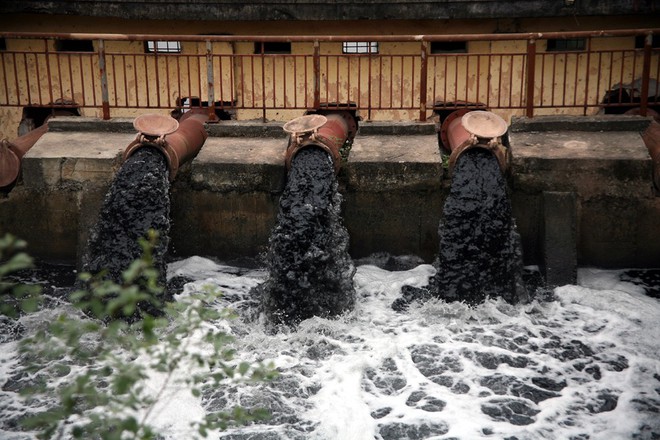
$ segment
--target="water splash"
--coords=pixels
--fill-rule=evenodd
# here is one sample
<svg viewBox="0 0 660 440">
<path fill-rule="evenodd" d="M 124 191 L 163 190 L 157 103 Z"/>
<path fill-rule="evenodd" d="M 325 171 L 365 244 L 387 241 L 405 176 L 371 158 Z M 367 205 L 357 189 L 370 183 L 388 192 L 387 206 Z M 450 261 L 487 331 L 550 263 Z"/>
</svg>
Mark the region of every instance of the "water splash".
<svg viewBox="0 0 660 440">
<path fill-rule="evenodd" d="M 270 239 L 267 263 L 270 277 L 254 292 L 261 296 L 265 314 L 270 322 L 276 324 L 296 324 L 305 319 L 315 316 L 327 317 L 340 315 L 353 307 L 355 292 L 352 281 L 355 269 L 348 253 L 348 233 L 343 225 L 340 213 L 341 196 L 337 190 L 337 182 L 329 155 L 318 148 L 307 148 L 300 151 L 293 159 L 285 190 L 280 200 L 280 211 Z"/>
<path fill-rule="evenodd" d="M 166 265 L 165 258 L 169 242 L 170 221 L 169 217 L 170 205 L 168 173 L 166 161 L 163 155 L 153 148 L 144 147 L 139 149 L 125 161 L 115 178 L 106 196 L 96 224 L 91 231 L 83 259 L 83 270 L 95 274 L 104 271 L 107 279 L 120 283 L 122 273 L 131 263 L 142 255 L 142 248 L 137 240 L 146 236 L 149 230 L 154 230 L 159 234 L 158 242 L 153 252 L 154 265 L 161 275 L 161 284 L 165 284 Z"/>
<path fill-rule="evenodd" d="M 443 209 L 443 218 L 439 227 L 439 254 L 435 264 L 437 271 L 426 288 L 404 287 L 401 298 L 392 305 L 397 309 L 404 309 L 410 301 L 435 297 L 450 301 L 463 301 L 469 304 L 478 304 L 491 297 L 500 297 L 511 303 L 527 300 L 527 295 L 522 278 L 522 257 L 520 241 L 511 212 L 511 205 L 507 194 L 505 181 L 495 157 L 488 151 L 481 149 L 472 149 L 464 152 L 459 158 L 455 167 L 450 190 Z"/>
<path fill-rule="evenodd" d="M 569 285 L 556 289 L 554 300 L 512 305 L 499 298 L 488 299 L 476 306 L 433 299 L 410 307 L 407 313 L 396 313 L 389 306 L 403 285 L 423 286 L 437 273 L 432 265 L 420 265 L 410 270 L 393 272 L 364 264 L 358 267 L 354 279 L 357 292 L 355 309 L 338 319 L 311 318 L 300 323 L 295 330 L 272 334 L 251 322 L 240 320 L 230 325 L 243 361 L 273 360 L 281 376 L 272 382 L 209 390 L 201 399 L 205 411 L 220 411 L 237 404 L 248 408 L 265 407 L 272 411 L 271 420 L 217 434 L 222 440 L 336 440 L 382 440 L 440 438 L 464 440 L 502 438 L 537 439 L 564 438 L 649 438 L 660 433 L 660 425 L 655 417 L 660 407 L 659 381 L 660 362 L 656 357 L 659 303 L 631 283 L 609 283 L 608 277 L 619 280 L 619 274 L 607 271 L 580 277 L 589 286 L 600 280 L 599 289 Z M 229 300 L 216 308 L 240 303 L 250 286 L 266 276 L 258 271 L 236 276 L 218 264 L 185 286 L 184 295 L 212 284 L 227 291 Z M 191 260 L 177 266 L 181 275 L 199 265 Z"/>
<path fill-rule="evenodd" d="M 190 425 L 205 413 L 227 410 L 237 404 L 250 408 L 269 408 L 273 415 L 269 420 L 210 434 L 210 438 L 233 440 L 377 440 L 440 438 L 465 440 L 518 438 L 527 440 L 570 439 L 657 438 L 660 434 L 660 364 L 658 345 L 660 301 L 649 296 L 648 287 L 626 282 L 629 272 L 580 269 L 578 277 L 581 286 L 564 286 L 554 290 L 553 299 L 513 305 L 501 299 L 488 299 L 476 306 L 434 299 L 411 306 L 406 314 L 393 311 L 390 306 L 404 285 L 425 286 L 437 270 L 427 263 L 404 271 L 388 271 L 372 265 L 359 265 L 354 278 L 356 293 L 355 308 L 339 318 L 327 319 L 316 317 L 301 322 L 296 328 L 272 334 L 248 315 L 252 289 L 269 277 L 265 270 L 228 267 L 197 256 L 170 264 L 169 278 L 188 278 L 181 297 L 215 287 L 225 294 L 207 307 L 237 309 L 239 318 L 207 323 L 235 336 L 236 362 L 273 362 L 281 374 L 275 381 L 208 387 L 197 399 L 176 383 L 167 388 L 150 423 L 162 433 L 163 440 L 195 439 L 196 429 Z M 17 341 L 0 342 L 0 438 L 34 440 L 34 433 L 22 431 L 18 424 L 25 415 L 48 407 L 48 402 L 23 400 L 18 393 L 30 377 L 17 353 Z M 19 318 L 28 336 L 60 313 L 75 313 L 65 303 Z M 159 389 L 163 378 L 153 376 L 144 389 Z M 181 341 L 193 350 L 203 350 L 192 337 Z M 44 378 L 46 382 L 58 383 L 59 377 Z M 184 372 L 197 367 L 185 365 Z"/>
</svg>

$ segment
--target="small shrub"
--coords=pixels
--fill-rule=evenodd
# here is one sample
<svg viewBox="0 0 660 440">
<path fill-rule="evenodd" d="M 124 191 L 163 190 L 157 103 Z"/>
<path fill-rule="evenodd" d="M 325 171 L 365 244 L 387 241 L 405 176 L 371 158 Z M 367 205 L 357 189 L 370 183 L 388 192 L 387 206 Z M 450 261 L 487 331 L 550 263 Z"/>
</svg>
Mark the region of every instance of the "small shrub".
<svg viewBox="0 0 660 440">
<path fill-rule="evenodd" d="M 22 270 L 33 268 L 33 259 L 24 251 L 27 245 L 26 242 L 19 239 L 10 234 L 5 234 L 0 240 L 0 315 L 12 317 L 16 317 L 22 312 L 28 312 L 35 311 L 39 306 L 41 299 L 40 293 L 41 291 L 40 286 L 23 284 L 15 281 L 11 281 L 8 277 Z"/>
<path fill-rule="evenodd" d="M 146 302 L 151 304 L 162 288 L 157 281 L 159 275 L 152 265 L 151 253 L 158 236 L 152 233 L 141 241 L 144 254 L 124 271 L 122 285 L 85 274 L 81 277 L 89 288 L 72 294 L 71 301 L 76 310 L 64 311 L 48 325 L 20 342 L 20 352 L 26 379 L 20 388 L 26 402 L 40 402 L 39 412 L 31 414 L 22 421 L 24 428 L 37 431 L 39 439 L 57 439 L 66 438 L 116 440 L 137 439 L 144 440 L 161 438 L 153 424 L 154 409 L 170 386 L 185 386 L 193 396 L 200 396 L 204 387 L 219 387 L 228 382 L 262 380 L 274 377 L 273 366 L 232 361 L 236 350 L 231 346 L 232 337 L 212 323 L 233 318 L 229 310 L 218 310 L 210 306 L 221 294 L 212 289 L 189 295 L 176 302 L 156 305 L 163 311 L 161 316 L 135 312 Z M 193 427 L 199 437 L 206 437 L 211 431 L 268 417 L 266 412 L 234 408 L 228 412 L 208 414 Z M 147 390 L 146 383 L 154 375 L 164 376 L 161 387 L 154 393 Z M 8 267 L 26 268 L 26 261 L 22 256 Z M 3 265 L 2 275 L 10 271 Z"/>
</svg>

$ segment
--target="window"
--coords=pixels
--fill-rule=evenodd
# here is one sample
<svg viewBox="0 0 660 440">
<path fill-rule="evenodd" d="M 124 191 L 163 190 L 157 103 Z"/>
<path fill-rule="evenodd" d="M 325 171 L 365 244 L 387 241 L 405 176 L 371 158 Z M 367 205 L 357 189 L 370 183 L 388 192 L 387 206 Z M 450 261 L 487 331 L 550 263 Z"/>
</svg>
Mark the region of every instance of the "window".
<svg viewBox="0 0 660 440">
<path fill-rule="evenodd" d="M 467 53 L 467 42 L 463 41 L 454 41 L 456 42 L 448 41 L 437 41 L 431 42 L 430 49 L 430 53 L 434 54 L 441 53 Z"/>
<path fill-rule="evenodd" d="M 635 48 L 640 49 L 640 48 L 644 48 L 645 44 L 645 40 L 646 36 L 644 35 L 640 35 L 635 37 Z M 657 34 L 652 36 L 652 48 L 656 48 L 660 47 L 660 35 L 657 35 Z"/>
<path fill-rule="evenodd" d="M 5 38 L 0 38 L 0 51 L 5 51 L 6 49 L 6 42 Z"/>
<path fill-rule="evenodd" d="M 146 53 L 181 53 L 181 45 L 180 41 L 145 41 L 145 49 Z"/>
<path fill-rule="evenodd" d="M 291 54 L 291 42 L 259 42 L 254 44 L 254 54 L 260 54 L 262 53 L 267 54 Z"/>
<path fill-rule="evenodd" d="M 585 50 L 586 46 L 586 39 L 582 38 L 577 38 L 573 39 L 547 39 L 547 51 L 581 51 Z"/>
<path fill-rule="evenodd" d="M 60 40 L 56 40 L 56 50 L 60 52 L 94 52 L 94 48 L 92 40 L 81 40 L 64 39 Z"/>
<path fill-rule="evenodd" d="M 367 53 L 378 54 L 379 50 L 378 42 L 342 42 L 342 53 L 347 54 L 363 54 Z"/>
</svg>

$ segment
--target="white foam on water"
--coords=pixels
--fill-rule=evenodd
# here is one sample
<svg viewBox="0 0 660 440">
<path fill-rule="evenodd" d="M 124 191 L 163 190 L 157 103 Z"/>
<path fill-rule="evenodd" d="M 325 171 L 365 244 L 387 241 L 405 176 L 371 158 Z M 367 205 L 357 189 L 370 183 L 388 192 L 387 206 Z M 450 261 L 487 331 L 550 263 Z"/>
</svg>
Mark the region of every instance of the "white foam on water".
<svg viewBox="0 0 660 440">
<path fill-rule="evenodd" d="M 205 411 L 217 411 L 239 404 L 247 407 L 264 406 L 272 408 L 272 420 L 210 434 L 212 439 L 278 439 L 361 440 L 407 438 L 456 439 L 606 439 L 649 438 L 660 431 L 660 301 L 644 295 L 636 285 L 618 281 L 619 271 L 579 270 L 579 286 L 565 286 L 555 289 L 555 300 L 513 306 L 499 300 L 490 300 L 476 307 L 434 300 L 399 313 L 390 308 L 403 285 L 425 286 L 435 269 L 427 264 L 396 273 L 365 264 L 358 267 L 354 278 L 357 294 L 356 309 L 336 320 L 314 318 L 305 321 L 295 330 L 268 333 L 262 322 L 244 317 L 210 324 L 234 335 L 238 361 L 273 362 L 280 374 L 273 382 L 222 386 L 197 398 L 173 381 L 149 419 L 168 439 L 195 438 L 191 422 L 198 421 Z M 186 285 L 182 295 L 202 290 L 210 284 L 228 294 L 213 307 L 233 307 L 248 300 L 250 289 L 265 280 L 265 271 L 243 271 L 197 257 L 170 264 L 169 275 L 195 279 Z M 15 343 L 6 343 L 0 352 L 0 384 L 12 373 Z M 146 385 L 153 393 L 161 389 L 164 378 L 155 374 Z"/>
</svg>

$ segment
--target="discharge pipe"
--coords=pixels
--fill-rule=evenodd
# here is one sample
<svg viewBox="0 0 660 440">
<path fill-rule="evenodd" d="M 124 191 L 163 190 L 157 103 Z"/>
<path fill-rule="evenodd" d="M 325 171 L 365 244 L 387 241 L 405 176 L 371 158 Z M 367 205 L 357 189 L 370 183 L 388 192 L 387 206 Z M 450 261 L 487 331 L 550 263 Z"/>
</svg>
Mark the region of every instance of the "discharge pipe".
<svg viewBox="0 0 660 440">
<path fill-rule="evenodd" d="M 502 137 L 506 134 L 508 127 L 506 122 L 499 116 L 489 111 L 462 109 L 452 113 L 443 121 L 441 129 L 441 139 L 445 147 L 451 151 L 449 162 L 449 170 L 452 171 L 458 158 L 464 151 L 474 148 L 486 149 L 494 154 L 498 161 L 502 174 L 507 172 L 511 159 L 510 151 L 502 142 Z"/>
<path fill-rule="evenodd" d="M 653 117 L 644 133 L 642 133 L 642 138 L 648 150 L 653 162 L 653 182 L 655 187 L 656 195 L 660 195 L 660 114 L 651 108 L 647 108 L 647 116 Z M 640 115 L 640 108 L 633 108 L 633 109 L 626 111 L 625 114 L 632 115 Z"/>
<path fill-rule="evenodd" d="M 285 158 L 287 169 L 291 168 L 292 159 L 300 150 L 309 147 L 317 147 L 325 151 L 330 155 L 336 175 L 339 171 L 341 166 L 341 156 L 340 151 L 347 141 L 352 141 L 357 131 L 357 121 L 349 111 L 329 111 L 325 114 L 310 114 L 296 118 L 284 124 L 283 128 L 290 136 Z"/>
<path fill-rule="evenodd" d="M 157 149 L 165 156 L 169 171 L 169 180 L 173 181 L 178 171 L 179 167 L 197 155 L 208 136 L 204 124 L 208 119 L 208 115 L 202 110 L 198 112 L 192 110 L 183 114 L 179 121 L 169 116 L 157 114 L 148 114 L 137 117 L 133 124 L 138 133 L 136 138 L 125 150 L 123 156 L 124 161 L 130 157 L 134 152 L 143 147 L 152 147 Z"/>
<path fill-rule="evenodd" d="M 657 195 L 660 195 L 660 125 L 657 121 L 653 120 L 643 134 L 642 137 L 647 147 L 653 163 L 653 181 Z"/>
<path fill-rule="evenodd" d="M 19 137 L 12 141 L 5 139 L 0 140 L 0 188 L 6 187 L 15 182 L 19 175 L 22 159 L 25 155 L 48 130 L 48 126 L 45 122 L 44 124 Z"/>
</svg>

